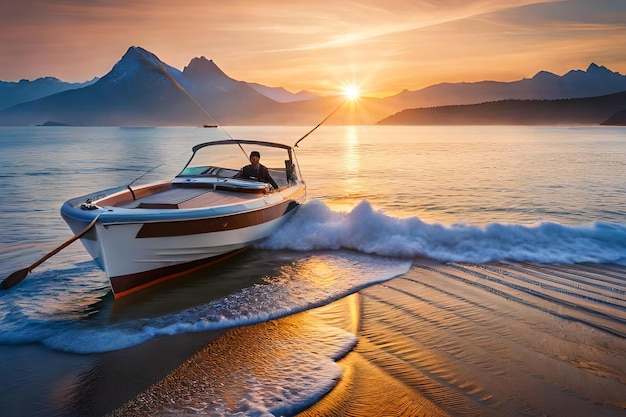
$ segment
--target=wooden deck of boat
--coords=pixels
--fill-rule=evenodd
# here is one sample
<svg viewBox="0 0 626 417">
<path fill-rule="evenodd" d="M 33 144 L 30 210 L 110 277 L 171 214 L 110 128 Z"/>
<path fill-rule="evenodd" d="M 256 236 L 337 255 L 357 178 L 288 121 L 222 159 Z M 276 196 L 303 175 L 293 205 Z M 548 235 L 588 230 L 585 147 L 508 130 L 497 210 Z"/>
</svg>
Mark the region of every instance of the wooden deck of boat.
<svg viewBox="0 0 626 417">
<path fill-rule="evenodd" d="M 252 200 L 262 198 L 263 194 L 227 191 L 202 188 L 194 188 L 174 187 L 159 193 L 138 199 L 131 202 L 119 205 L 119 207 L 130 208 L 165 209 L 187 209 L 214 206 L 230 205 Z"/>
</svg>

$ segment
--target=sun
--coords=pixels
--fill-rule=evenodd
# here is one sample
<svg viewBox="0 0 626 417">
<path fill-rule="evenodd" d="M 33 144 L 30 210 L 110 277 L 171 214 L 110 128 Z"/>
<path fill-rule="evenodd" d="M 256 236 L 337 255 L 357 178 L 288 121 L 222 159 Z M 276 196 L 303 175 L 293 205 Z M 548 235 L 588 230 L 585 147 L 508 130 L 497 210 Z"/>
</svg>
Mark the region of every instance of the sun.
<svg viewBox="0 0 626 417">
<path fill-rule="evenodd" d="M 345 87 L 343 93 L 345 97 L 349 100 L 355 100 L 359 98 L 360 96 L 359 86 L 353 84 Z"/>
</svg>

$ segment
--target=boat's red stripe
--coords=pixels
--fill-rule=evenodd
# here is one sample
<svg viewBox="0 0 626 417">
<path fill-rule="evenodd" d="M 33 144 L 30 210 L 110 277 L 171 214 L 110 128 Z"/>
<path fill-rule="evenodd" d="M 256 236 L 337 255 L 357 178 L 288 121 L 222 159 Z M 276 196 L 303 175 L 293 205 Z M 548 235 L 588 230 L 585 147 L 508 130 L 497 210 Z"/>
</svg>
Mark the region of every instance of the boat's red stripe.
<svg viewBox="0 0 626 417">
<path fill-rule="evenodd" d="M 285 201 L 277 205 L 256 210 L 250 212 L 212 218 L 192 220 L 156 222 L 144 224 L 137 234 L 136 238 L 170 237 L 233 230 L 262 224 L 279 218 L 299 205 L 294 201 Z"/>
<path fill-rule="evenodd" d="M 110 277 L 110 282 L 114 295 L 115 299 L 117 299 L 148 287 L 195 271 L 209 266 L 224 260 L 247 249 L 243 248 L 222 255 L 181 264 L 166 267 L 144 272 Z"/>
</svg>

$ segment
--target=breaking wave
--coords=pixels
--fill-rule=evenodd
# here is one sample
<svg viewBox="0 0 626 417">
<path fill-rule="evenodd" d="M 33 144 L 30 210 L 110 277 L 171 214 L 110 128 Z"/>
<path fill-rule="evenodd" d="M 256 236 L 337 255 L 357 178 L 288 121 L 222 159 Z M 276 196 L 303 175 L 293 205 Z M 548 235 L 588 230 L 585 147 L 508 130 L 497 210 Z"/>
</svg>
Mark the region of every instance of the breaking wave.
<svg viewBox="0 0 626 417">
<path fill-rule="evenodd" d="M 600 222 L 579 226 L 565 225 L 553 222 L 545 222 L 534 225 L 525 225 L 502 223 L 492 223 L 483 227 L 462 223 L 448 225 L 424 222 L 419 217 L 397 218 L 376 210 L 365 199 L 349 212 L 335 212 L 320 200 L 312 200 L 302 206 L 290 221 L 277 233 L 258 246 L 265 249 L 286 249 L 302 251 L 338 249 L 350 249 L 369 254 L 394 257 L 426 257 L 446 262 L 450 261 L 480 263 L 503 260 L 561 264 L 588 263 L 626 265 L 626 225 Z"/>
</svg>

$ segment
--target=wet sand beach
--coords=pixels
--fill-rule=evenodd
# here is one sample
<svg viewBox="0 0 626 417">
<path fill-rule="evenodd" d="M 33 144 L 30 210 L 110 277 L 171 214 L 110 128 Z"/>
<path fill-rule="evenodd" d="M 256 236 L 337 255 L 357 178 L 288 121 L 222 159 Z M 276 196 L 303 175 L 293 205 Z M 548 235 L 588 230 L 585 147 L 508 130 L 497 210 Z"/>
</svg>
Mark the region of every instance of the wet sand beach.
<svg viewBox="0 0 626 417">
<path fill-rule="evenodd" d="M 187 359 L 183 364 L 110 414 L 116 416 L 253 415 L 355 416 L 623 416 L 626 412 L 626 268 L 583 265 L 540 265 L 517 263 L 480 264 L 444 263 L 417 259 L 407 274 L 373 286 L 328 305 L 277 320 L 228 330 Z M 326 356 L 328 380 L 316 380 L 307 368 L 307 355 Z M 281 380 L 285 367 L 301 367 L 299 381 Z M 303 387 L 319 389 L 319 396 L 306 398 Z"/>
</svg>

